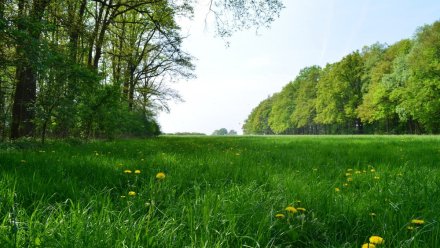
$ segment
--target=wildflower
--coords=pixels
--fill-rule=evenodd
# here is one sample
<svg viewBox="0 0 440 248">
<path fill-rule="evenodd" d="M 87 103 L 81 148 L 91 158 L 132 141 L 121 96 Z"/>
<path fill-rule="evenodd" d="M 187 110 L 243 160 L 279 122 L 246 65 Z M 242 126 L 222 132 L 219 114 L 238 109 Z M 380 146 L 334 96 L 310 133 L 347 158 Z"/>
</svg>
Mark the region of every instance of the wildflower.
<svg viewBox="0 0 440 248">
<path fill-rule="evenodd" d="M 343 185 L 344 187 L 348 187 L 350 185 L 348 183 L 344 183 Z"/>
<path fill-rule="evenodd" d="M 127 196 L 123 195 L 119 197 L 124 198 Z"/>
<path fill-rule="evenodd" d="M 293 214 L 297 212 L 297 209 L 291 206 L 289 206 L 285 208 L 286 211 Z"/>
<path fill-rule="evenodd" d="M 165 179 L 166 175 L 164 174 L 166 173 L 160 172 L 156 174 L 156 179 L 162 180 Z"/>
<path fill-rule="evenodd" d="M 350 173 L 345 173 L 345 176 L 350 177 L 348 176 L 352 176 L 352 174 Z"/>
<path fill-rule="evenodd" d="M 415 219 L 411 220 L 411 223 L 417 225 L 421 225 L 425 224 L 425 221 L 420 219 Z"/>
<path fill-rule="evenodd" d="M 362 246 L 362 248 L 376 248 L 376 246 L 374 244 L 370 243 L 364 243 Z"/>
<path fill-rule="evenodd" d="M 335 192 L 339 192 L 340 190 L 337 186 L 335 189 Z"/>
<path fill-rule="evenodd" d="M 349 182 L 353 181 L 353 178 L 349 177 L 350 178 L 347 178 L 348 183 Z"/>
<path fill-rule="evenodd" d="M 128 195 L 131 196 L 136 196 L 136 192 L 132 191 L 129 191 Z"/>
<path fill-rule="evenodd" d="M 275 217 L 279 219 L 281 219 L 285 218 L 285 215 L 280 213 L 278 214 L 276 214 Z"/>
<path fill-rule="evenodd" d="M 415 230 L 415 227 L 413 226 L 407 226 L 407 230 L 411 231 Z"/>
<path fill-rule="evenodd" d="M 376 215 L 376 214 L 372 212 L 373 213 L 369 213 L 370 216 L 375 217 Z"/>
<path fill-rule="evenodd" d="M 127 169 L 123 171 L 125 172 L 123 173 L 130 174 L 132 173 L 132 171 Z"/>
<path fill-rule="evenodd" d="M 306 212 L 306 209 L 301 207 L 295 208 L 298 210 L 296 211 Z"/>
<path fill-rule="evenodd" d="M 240 156 L 240 153 L 236 153 L 236 156 Z"/>
<path fill-rule="evenodd" d="M 350 168 L 346 170 L 348 171 L 346 172 L 350 172 L 354 170 Z"/>
<path fill-rule="evenodd" d="M 366 173 L 368 171 L 364 170 L 363 169 L 363 173 Z"/>
<path fill-rule="evenodd" d="M 317 171 L 318 169 L 317 168 L 313 168 L 313 171 Z"/>
<path fill-rule="evenodd" d="M 379 176 L 375 176 L 374 179 L 379 180 L 381 178 Z"/>
<path fill-rule="evenodd" d="M 369 242 L 373 244 L 382 244 L 384 243 L 384 239 L 382 237 L 378 236 L 372 236 L 369 238 Z"/>
<path fill-rule="evenodd" d="M 355 174 L 361 174 L 361 171 L 357 170 L 356 172 L 355 170 Z"/>
<path fill-rule="evenodd" d="M 373 173 L 377 171 L 375 169 L 371 169 L 371 170 L 369 171 Z"/>
<path fill-rule="evenodd" d="M 135 170 L 134 173 L 136 174 L 140 174 L 142 172 L 139 170 Z"/>
</svg>

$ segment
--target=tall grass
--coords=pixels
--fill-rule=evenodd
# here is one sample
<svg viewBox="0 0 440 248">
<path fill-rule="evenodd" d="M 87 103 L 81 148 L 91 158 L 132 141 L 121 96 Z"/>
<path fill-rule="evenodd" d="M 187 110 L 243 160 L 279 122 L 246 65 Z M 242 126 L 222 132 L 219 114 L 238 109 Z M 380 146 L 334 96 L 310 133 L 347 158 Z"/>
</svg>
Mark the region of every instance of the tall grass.
<svg viewBox="0 0 440 248">
<path fill-rule="evenodd" d="M 386 242 L 379 247 L 440 247 L 439 217 L 440 201 L 440 138 L 435 136 L 338 136 L 280 137 L 162 137 L 146 140 L 129 140 L 80 144 L 54 142 L 44 145 L 2 145 L 0 149 L 0 247 L 360 247 L 373 235 L 382 236 Z M 284 209 L 288 206 L 307 209 L 293 214 Z M 426 222 L 421 225 L 410 224 L 412 219 L 421 219 Z M 156 178 L 157 172 L 164 172 L 166 177 L 162 180 Z M 276 218 L 275 214 L 283 214 L 285 218 Z M 129 196 L 130 191 L 136 192 L 136 196 Z"/>
</svg>

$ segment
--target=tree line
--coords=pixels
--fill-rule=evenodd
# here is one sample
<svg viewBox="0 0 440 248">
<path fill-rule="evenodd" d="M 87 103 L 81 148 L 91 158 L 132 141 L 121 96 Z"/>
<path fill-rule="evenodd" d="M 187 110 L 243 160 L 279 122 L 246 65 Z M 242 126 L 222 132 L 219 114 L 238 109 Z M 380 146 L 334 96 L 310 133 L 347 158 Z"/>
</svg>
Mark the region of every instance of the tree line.
<svg viewBox="0 0 440 248">
<path fill-rule="evenodd" d="M 170 86 L 173 82 L 194 77 L 193 57 L 182 49 L 183 36 L 178 22 L 179 18 L 187 17 L 191 18 L 196 1 L 186 0 L 0 0 L 0 140 L 39 136 L 43 141 L 47 137 L 65 138 L 69 137 L 90 138 L 155 135 L 161 131 L 155 117 L 156 113 L 168 109 L 168 100 L 179 99 L 178 93 Z M 275 19 L 283 7 L 280 0 L 235 1 L 231 0 L 211 0 L 207 12 L 212 13 L 217 24 L 217 34 L 222 37 L 228 37 L 236 30 L 267 25 Z"/>
<path fill-rule="evenodd" d="M 377 43 L 369 46 L 365 46 L 361 51 L 354 51 L 337 62 L 328 64 L 323 68 L 316 66 L 312 66 L 302 69 L 294 80 L 286 85 L 281 91 L 270 96 L 253 109 L 243 125 L 244 134 L 399 134 L 440 134 L 440 22 L 438 21 L 430 25 L 426 25 L 418 29 L 413 38 L 402 40 L 391 45 Z"/>
</svg>

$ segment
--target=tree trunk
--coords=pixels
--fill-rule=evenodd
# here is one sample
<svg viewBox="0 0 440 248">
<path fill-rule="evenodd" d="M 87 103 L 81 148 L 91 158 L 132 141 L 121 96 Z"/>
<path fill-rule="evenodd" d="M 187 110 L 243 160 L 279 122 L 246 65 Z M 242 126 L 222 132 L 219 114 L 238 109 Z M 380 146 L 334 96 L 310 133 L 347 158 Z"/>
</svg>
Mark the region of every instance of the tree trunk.
<svg viewBox="0 0 440 248">
<path fill-rule="evenodd" d="M 17 53 L 20 59 L 17 65 L 16 72 L 16 85 L 12 110 L 11 140 L 25 136 L 30 136 L 34 135 L 35 127 L 34 123 L 36 95 L 36 70 L 31 66 L 32 60 L 31 53 L 37 53 L 32 49 L 37 49 L 37 47 L 26 47 L 26 41 L 19 41 L 17 48 Z M 44 12 L 50 0 L 34 0 L 30 18 L 34 24 L 40 23 Z M 28 27 L 23 24 L 19 24 L 18 29 L 27 35 L 26 40 L 36 44 L 40 37 L 41 31 L 41 27 Z M 18 4 L 18 15 L 23 17 L 24 7 L 24 0 L 20 0 Z"/>
</svg>

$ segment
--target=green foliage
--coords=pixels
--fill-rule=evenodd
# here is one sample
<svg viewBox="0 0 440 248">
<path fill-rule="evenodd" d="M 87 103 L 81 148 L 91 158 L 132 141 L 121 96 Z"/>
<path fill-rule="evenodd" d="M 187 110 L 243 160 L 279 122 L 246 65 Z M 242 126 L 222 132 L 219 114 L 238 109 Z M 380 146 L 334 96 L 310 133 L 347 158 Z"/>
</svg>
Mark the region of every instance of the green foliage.
<svg viewBox="0 0 440 248">
<path fill-rule="evenodd" d="M 268 122 L 273 102 L 276 97 L 276 94 L 263 101 L 255 108 L 252 111 L 243 125 L 243 130 L 244 134 L 272 134 L 273 132 L 270 127 Z"/>
<path fill-rule="evenodd" d="M 263 100 L 258 107 L 253 110 L 243 126 L 244 133 L 262 133 L 264 126 L 258 127 L 256 120 L 268 120 L 269 128 L 278 134 L 359 133 L 440 133 L 440 81 L 439 76 L 440 52 L 440 21 L 420 28 L 413 40 L 408 39 L 402 40 L 390 46 L 378 43 L 363 48 L 361 52 L 355 51 L 334 64 L 327 64 L 325 68 L 309 67 L 302 70 L 295 80 L 284 87 L 282 91 L 272 97 L 270 107 Z M 261 111 L 263 105 L 267 107 L 265 111 Z M 269 118 L 264 117 L 270 112 Z"/>
<path fill-rule="evenodd" d="M 293 83 L 289 83 L 283 88 L 281 92 L 275 95 L 271 108 L 268 120 L 269 125 L 271 130 L 276 134 L 287 133 L 288 129 L 292 126 L 291 118 L 290 117 L 293 112 L 295 108 L 294 100 L 296 96 L 297 88 L 297 84 Z"/>
</svg>

